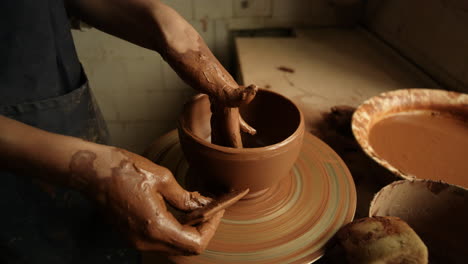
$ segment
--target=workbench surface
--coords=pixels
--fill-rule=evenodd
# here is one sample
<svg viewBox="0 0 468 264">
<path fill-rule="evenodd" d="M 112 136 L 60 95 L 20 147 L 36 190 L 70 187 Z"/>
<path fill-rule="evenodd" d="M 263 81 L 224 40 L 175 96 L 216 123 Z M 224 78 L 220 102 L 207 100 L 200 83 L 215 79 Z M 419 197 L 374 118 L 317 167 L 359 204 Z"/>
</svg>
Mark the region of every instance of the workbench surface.
<svg viewBox="0 0 468 264">
<path fill-rule="evenodd" d="M 236 45 L 238 68 L 238 82 L 245 84 L 255 84 L 282 94 L 293 100 L 301 109 L 305 118 L 307 130 L 322 139 L 338 153 L 348 166 L 356 183 L 358 203 L 355 218 L 367 217 L 369 204 L 375 192 L 396 178 L 364 154 L 351 134 L 350 122 L 353 109 L 366 99 L 385 91 L 413 87 L 437 87 L 435 83 L 415 66 L 408 62 L 389 47 L 362 29 L 347 29 L 325 28 L 309 30 L 296 30 L 297 37 L 273 38 L 236 38 Z M 336 253 L 333 249 L 315 263 L 342 263 L 343 253 Z M 145 254 L 143 263 L 156 263 L 159 258 L 152 254 Z M 335 106 L 334 112 L 329 110 Z"/>
<path fill-rule="evenodd" d="M 363 29 L 359 28 L 351 29 L 324 28 L 308 30 L 296 30 L 296 37 L 286 37 L 236 38 L 236 44 L 240 83 L 255 84 L 280 93 L 290 98 L 301 108 L 306 120 L 306 129 L 319 137 L 327 143 L 345 160 L 355 179 L 358 192 L 358 205 L 356 217 L 366 217 L 370 200 L 375 192 L 385 183 L 390 176 L 381 176 L 388 173 L 365 156 L 350 133 L 350 121 L 352 110 L 365 100 L 382 92 L 390 90 L 414 87 L 437 87 L 436 83 L 416 67 L 397 54 L 394 50 Z M 336 106 L 341 106 L 334 112 L 329 110 Z M 343 123 L 349 125 L 349 130 L 343 128 Z"/>
<path fill-rule="evenodd" d="M 296 37 L 272 38 L 265 37 L 257 38 L 237 38 L 236 43 L 238 66 L 238 82 L 245 84 L 255 84 L 282 94 L 294 101 L 303 112 L 306 123 L 306 130 L 319 137 L 336 151 L 346 163 L 352 174 L 356 185 L 358 199 L 355 219 L 368 216 L 369 205 L 375 193 L 392 181 L 398 179 L 388 171 L 366 156 L 353 137 L 351 130 L 351 118 L 355 108 L 365 100 L 386 91 L 407 88 L 436 88 L 437 84 L 414 65 L 408 62 L 394 50 L 362 28 L 348 29 L 323 28 L 310 30 L 296 30 Z M 341 259 L 335 260 L 343 255 L 332 251 L 317 262 L 320 263 L 340 263 Z"/>
<path fill-rule="evenodd" d="M 325 28 L 309 30 L 296 30 L 297 37 L 271 38 L 266 37 L 258 38 L 236 38 L 236 47 L 241 83 L 248 84 L 254 83 L 285 95 L 301 105 L 306 115 L 308 109 L 315 110 L 327 110 L 334 105 L 344 105 L 357 106 L 366 99 L 385 91 L 402 88 L 415 87 L 436 87 L 435 83 L 423 73 L 405 60 L 383 43 L 362 29 L 343 29 Z M 278 70 L 282 66 L 285 70 Z"/>
</svg>

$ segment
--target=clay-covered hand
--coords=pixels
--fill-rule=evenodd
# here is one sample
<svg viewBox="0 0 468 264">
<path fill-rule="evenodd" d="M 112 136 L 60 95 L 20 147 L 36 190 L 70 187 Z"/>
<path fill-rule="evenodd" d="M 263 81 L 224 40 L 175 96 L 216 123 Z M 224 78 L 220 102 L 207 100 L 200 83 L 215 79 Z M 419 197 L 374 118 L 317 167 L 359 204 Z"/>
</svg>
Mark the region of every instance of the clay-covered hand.
<svg viewBox="0 0 468 264">
<path fill-rule="evenodd" d="M 203 93 L 207 94 L 225 107 L 237 107 L 243 103 L 248 103 L 254 98 L 257 90 L 257 86 L 251 85 L 246 87 L 238 85 L 234 79 L 213 54 L 196 30 L 183 18 L 178 13 L 168 6 L 161 2 L 157 2 L 154 6 L 152 13 L 153 18 L 157 25 L 154 49 L 159 52 L 162 56 L 185 82 L 192 87 Z"/>
<path fill-rule="evenodd" d="M 216 214 L 209 220 L 197 226 L 181 225 L 167 209 L 165 202 L 169 203 L 177 209 L 188 212 L 202 207 L 210 203 L 210 199 L 202 196 L 196 192 L 187 192 L 177 183 L 170 171 L 163 167 L 159 166 L 140 156 L 121 149 L 113 148 L 108 148 L 104 151 L 95 152 L 87 151 L 79 151 L 74 154 L 70 163 L 70 170 L 76 182 L 75 185 L 80 184 L 82 189 L 101 204 L 110 218 L 138 249 L 146 251 L 158 251 L 173 255 L 185 255 L 198 254 L 203 251 L 214 234 L 224 212 L 223 210 Z"/>
<path fill-rule="evenodd" d="M 219 89 L 208 95 L 219 103 L 225 106 L 232 107 L 237 107 L 243 104 L 248 104 L 254 99 L 258 89 L 257 85 L 242 86 L 232 87 L 227 84 L 223 84 Z"/>
</svg>

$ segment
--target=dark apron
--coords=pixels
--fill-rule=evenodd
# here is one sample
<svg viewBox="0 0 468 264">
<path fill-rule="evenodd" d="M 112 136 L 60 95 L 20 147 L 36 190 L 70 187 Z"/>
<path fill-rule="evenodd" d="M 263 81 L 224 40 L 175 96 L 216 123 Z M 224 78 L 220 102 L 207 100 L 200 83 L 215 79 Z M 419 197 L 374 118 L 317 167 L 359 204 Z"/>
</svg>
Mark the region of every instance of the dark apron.
<svg viewBox="0 0 468 264">
<path fill-rule="evenodd" d="M 0 114 L 51 132 L 78 137 L 95 142 L 106 143 L 108 135 L 106 127 L 76 55 L 65 10 L 61 0 L 1 0 L 0 8 Z M 54 187 L 40 182 L 31 177 L 18 176 L 0 169 L 0 263 L 136 263 L 138 259 L 138 252 L 129 248 L 104 220 L 95 206 L 78 193 L 70 189 Z"/>
</svg>

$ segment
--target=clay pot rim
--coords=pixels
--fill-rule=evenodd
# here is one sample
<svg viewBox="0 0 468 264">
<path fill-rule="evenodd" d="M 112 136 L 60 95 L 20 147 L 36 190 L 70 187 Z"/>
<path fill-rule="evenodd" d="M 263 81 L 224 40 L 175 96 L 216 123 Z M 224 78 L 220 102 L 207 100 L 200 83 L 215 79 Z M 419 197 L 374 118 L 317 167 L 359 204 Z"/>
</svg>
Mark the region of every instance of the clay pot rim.
<svg viewBox="0 0 468 264">
<path fill-rule="evenodd" d="M 424 179 L 403 179 L 405 180 L 400 180 L 392 182 L 385 186 L 381 188 L 378 192 L 374 194 L 373 198 L 369 206 L 369 217 L 370 217 L 374 216 L 373 212 L 375 211 L 376 204 L 382 194 L 390 189 L 394 188 L 396 186 L 403 184 L 413 183 L 420 184 L 424 184 L 429 185 L 427 184 L 436 185 L 443 185 L 445 189 L 446 188 L 449 188 L 454 191 L 461 191 L 465 193 L 468 189 L 465 188 L 457 185 L 451 184 L 441 181 L 436 181 Z"/>
<path fill-rule="evenodd" d="M 201 98 L 209 96 L 205 94 L 197 94 L 187 101 L 184 106 L 184 109 L 178 120 L 179 122 L 179 128 L 182 129 L 185 134 L 189 136 L 199 144 L 207 148 L 211 149 L 227 154 L 255 154 L 255 155 L 264 153 L 266 154 L 270 154 L 284 147 L 304 134 L 304 118 L 302 112 L 296 104 L 291 100 L 285 96 L 273 91 L 259 87 L 258 92 L 265 92 L 274 94 L 289 102 L 295 107 L 299 114 L 299 124 L 293 133 L 288 137 L 280 142 L 270 145 L 264 147 L 250 148 L 235 148 L 222 146 L 213 144 L 193 134 L 185 125 L 184 118 L 185 106 L 190 104 Z"/>
<path fill-rule="evenodd" d="M 404 98 L 408 100 L 400 105 L 403 106 L 410 106 L 410 103 L 418 102 L 418 104 L 427 103 L 427 106 L 434 105 L 452 105 L 456 106 L 468 104 L 468 94 L 451 91 L 437 89 L 419 88 L 412 88 L 408 89 L 402 89 L 385 92 L 370 98 L 363 102 L 356 110 L 353 114 L 351 127 L 354 137 L 360 146 L 367 155 L 379 164 L 390 171 L 399 178 L 407 180 L 423 179 L 402 171 L 395 167 L 383 158 L 378 155 L 370 144 L 368 138 L 370 129 L 374 123 L 386 116 L 385 114 L 403 112 L 404 110 L 409 111 L 410 107 L 398 111 L 397 107 L 389 104 L 398 98 Z M 430 110 L 430 107 L 424 108 L 421 106 L 417 107 L 415 105 L 414 110 Z M 463 189 L 467 189 L 457 185 L 449 184 Z M 384 110 L 378 107 L 384 108 L 388 108 Z"/>
</svg>

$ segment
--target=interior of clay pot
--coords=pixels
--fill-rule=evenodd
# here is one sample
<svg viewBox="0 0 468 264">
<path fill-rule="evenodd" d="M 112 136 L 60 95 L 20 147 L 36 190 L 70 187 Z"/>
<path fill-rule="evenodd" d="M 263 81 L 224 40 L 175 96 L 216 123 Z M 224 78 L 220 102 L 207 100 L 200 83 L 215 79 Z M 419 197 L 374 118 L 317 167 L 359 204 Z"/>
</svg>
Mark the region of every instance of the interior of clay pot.
<svg viewBox="0 0 468 264">
<path fill-rule="evenodd" d="M 397 127 L 387 121 L 396 122 L 411 122 L 410 126 L 415 126 L 414 116 L 419 115 L 418 119 L 429 115 L 451 118 L 459 120 L 463 123 L 468 124 L 468 95 L 448 91 L 429 89 L 408 89 L 388 92 L 372 98 L 362 104 L 353 115 L 352 128 L 355 138 L 368 155 L 383 166 L 403 178 L 408 179 L 419 178 L 446 181 L 463 186 L 465 181 L 454 182 L 450 181 L 457 178 L 456 174 L 463 174 L 464 168 L 458 168 L 463 162 L 457 162 L 447 158 L 451 162 L 456 164 L 444 164 L 444 158 L 451 154 L 459 156 L 448 147 L 448 154 L 444 156 L 441 151 L 431 151 L 430 147 L 434 140 L 426 143 L 422 140 L 427 136 L 424 132 L 429 130 L 420 129 L 423 133 L 412 135 L 416 138 L 408 142 L 415 143 L 415 148 L 410 144 L 398 144 L 401 138 L 408 141 L 410 137 L 407 130 L 388 132 L 392 128 Z M 381 138 L 393 153 L 394 158 L 385 158 L 382 152 L 383 145 L 378 146 L 374 127 L 383 126 L 381 121 L 385 121 L 389 124 L 383 134 L 388 134 L 386 138 Z M 445 139 L 450 139 L 451 133 L 445 125 L 440 134 L 446 133 Z M 414 161 L 419 161 L 413 165 L 421 167 L 409 169 L 407 164 Z M 420 173 L 428 164 L 434 167 L 427 169 L 428 173 Z M 460 124 L 461 130 L 468 128 L 465 124 Z M 458 131 L 462 138 L 464 133 Z M 468 143 L 465 136 L 463 142 Z M 407 119 L 414 118 L 409 121 L 403 120 Z M 428 120 L 429 126 L 432 121 Z M 443 147 L 445 143 L 441 143 Z"/>
<path fill-rule="evenodd" d="M 414 180 L 412 181 L 404 180 L 395 182 L 385 187 L 376 194 L 371 204 L 369 212 L 370 216 L 395 216 L 399 217 L 410 225 L 417 233 L 428 247 L 429 253 L 430 263 L 466 263 L 466 248 L 468 228 L 467 224 L 468 220 L 468 191 L 458 187 L 444 183 L 424 180 Z"/>
<path fill-rule="evenodd" d="M 292 135 L 299 127 L 301 120 L 301 116 L 299 110 L 290 100 L 283 96 L 267 90 L 260 89 L 255 98 L 250 104 L 240 107 L 240 113 L 244 120 L 251 126 L 257 130 L 257 135 L 250 135 L 246 133 L 242 133 L 242 137 L 244 148 L 258 148 L 273 145 L 282 142 Z M 185 115 L 182 117 L 185 128 L 195 136 L 210 142 L 211 135 L 210 120 L 211 116 L 210 107 L 208 96 L 204 95 L 199 95 L 189 104 L 185 107 L 190 107 L 190 115 Z"/>
</svg>

